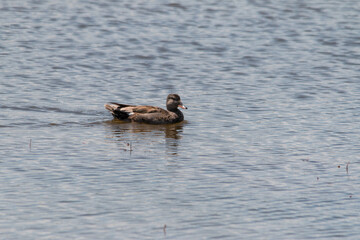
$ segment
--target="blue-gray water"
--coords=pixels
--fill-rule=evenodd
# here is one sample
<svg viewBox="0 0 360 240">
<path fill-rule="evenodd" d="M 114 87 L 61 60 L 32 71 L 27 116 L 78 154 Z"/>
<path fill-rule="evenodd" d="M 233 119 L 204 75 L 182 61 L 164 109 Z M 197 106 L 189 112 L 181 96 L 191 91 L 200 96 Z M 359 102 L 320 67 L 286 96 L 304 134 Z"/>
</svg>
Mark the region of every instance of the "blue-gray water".
<svg viewBox="0 0 360 240">
<path fill-rule="evenodd" d="M 249 1 L 191 1 L 140 0 L 124 1 L 63 0 L 45 1 L 2 1 L 0 7 L 0 239 L 360 239 L 360 125 L 360 1 L 310 1 Z M 178 93 L 189 109 L 183 111 L 186 121 L 177 125 L 162 126 L 115 122 L 102 105 L 108 101 L 163 106 L 168 93 Z"/>
</svg>

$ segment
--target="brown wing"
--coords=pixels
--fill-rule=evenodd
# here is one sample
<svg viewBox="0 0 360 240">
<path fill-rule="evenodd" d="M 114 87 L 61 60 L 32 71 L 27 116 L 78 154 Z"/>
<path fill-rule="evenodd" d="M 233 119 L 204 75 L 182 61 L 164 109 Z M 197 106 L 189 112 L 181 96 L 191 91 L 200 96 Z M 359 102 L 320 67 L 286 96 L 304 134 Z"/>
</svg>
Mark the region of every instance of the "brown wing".
<svg viewBox="0 0 360 240">
<path fill-rule="evenodd" d="M 132 121 L 149 123 L 158 124 L 166 122 L 167 118 L 169 118 L 169 112 L 163 109 L 158 107 L 148 106 L 138 106 L 132 109 L 133 113 L 129 117 Z"/>
<path fill-rule="evenodd" d="M 144 114 L 147 113 L 166 113 L 167 111 L 163 109 L 158 107 L 148 106 L 137 106 L 133 107 L 128 107 L 121 110 L 130 111 L 134 113 Z"/>
</svg>

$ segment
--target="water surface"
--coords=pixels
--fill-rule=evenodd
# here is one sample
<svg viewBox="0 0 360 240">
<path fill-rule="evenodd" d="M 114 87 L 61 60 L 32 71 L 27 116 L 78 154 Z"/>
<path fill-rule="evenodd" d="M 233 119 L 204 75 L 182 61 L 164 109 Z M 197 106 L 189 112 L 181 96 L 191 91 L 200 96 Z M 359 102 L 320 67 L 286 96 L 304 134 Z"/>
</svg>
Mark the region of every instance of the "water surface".
<svg viewBox="0 0 360 240">
<path fill-rule="evenodd" d="M 54 1 L 1 1 L 0 6 L 0 169 L 0 229 L 2 238 L 9 239 L 360 239 L 359 205 L 360 103 L 360 14 L 360 4 L 356 1 L 183 1 Z M 188 109 L 183 111 L 186 121 L 169 126 L 124 123 L 112 119 L 102 104 L 111 101 L 133 104 L 144 104 L 164 107 L 168 93 L 179 93 Z"/>
</svg>

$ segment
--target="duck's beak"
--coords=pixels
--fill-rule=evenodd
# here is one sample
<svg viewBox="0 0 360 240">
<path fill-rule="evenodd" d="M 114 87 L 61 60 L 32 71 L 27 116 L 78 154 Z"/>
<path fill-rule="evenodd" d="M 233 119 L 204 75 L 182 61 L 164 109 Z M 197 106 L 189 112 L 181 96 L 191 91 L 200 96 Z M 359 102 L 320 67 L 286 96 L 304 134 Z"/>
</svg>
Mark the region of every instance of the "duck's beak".
<svg viewBox="0 0 360 240">
<path fill-rule="evenodd" d="M 180 104 L 177 106 L 183 109 L 187 109 L 187 107 L 181 103 L 182 104 Z"/>
</svg>

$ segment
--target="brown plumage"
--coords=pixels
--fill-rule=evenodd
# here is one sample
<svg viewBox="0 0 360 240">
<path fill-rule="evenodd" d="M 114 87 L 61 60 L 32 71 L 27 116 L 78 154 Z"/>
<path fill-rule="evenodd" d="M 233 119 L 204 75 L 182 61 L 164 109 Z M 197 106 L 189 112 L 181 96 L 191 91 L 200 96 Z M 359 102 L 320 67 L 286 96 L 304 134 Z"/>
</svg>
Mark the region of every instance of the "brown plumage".
<svg viewBox="0 0 360 240">
<path fill-rule="evenodd" d="M 166 101 L 166 106 L 167 110 L 158 107 L 150 106 L 141 106 L 121 104 L 117 103 L 113 103 L 105 104 L 105 108 L 110 111 L 115 118 L 122 120 L 129 120 L 135 122 L 140 122 L 154 124 L 158 124 L 175 123 L 183 121 L 184 117 L 182 113 L 178 108 L 179 107 L 184 109 L 188 109 L 182 103 L 179 95 L 175 94 L 169 94 Z"/>
</svg>

